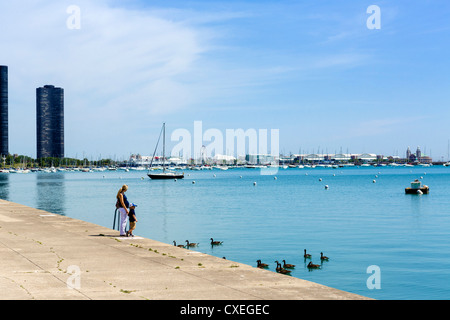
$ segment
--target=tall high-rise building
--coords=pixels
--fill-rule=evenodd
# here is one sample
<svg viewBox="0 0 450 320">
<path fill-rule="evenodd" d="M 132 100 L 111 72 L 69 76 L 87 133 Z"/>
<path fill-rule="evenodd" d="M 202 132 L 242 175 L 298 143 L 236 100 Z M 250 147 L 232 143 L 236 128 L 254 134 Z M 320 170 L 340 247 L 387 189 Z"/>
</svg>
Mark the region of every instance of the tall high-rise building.
<svg viewBox="0 0 450 320">
<path fill-rule="evenodd" d="M 37 158 L 51 157 L 64 158 L 64 89 L 56 87 L 52 85 L 47 85 L 36 89 L 36 104 L 37 126 Z"/>
<path fill-rule="evenodd" d="M 0 156 L 7 156 L 9 151 L 8 148 L 8 66 L 0 66 Z"/>
</svg>

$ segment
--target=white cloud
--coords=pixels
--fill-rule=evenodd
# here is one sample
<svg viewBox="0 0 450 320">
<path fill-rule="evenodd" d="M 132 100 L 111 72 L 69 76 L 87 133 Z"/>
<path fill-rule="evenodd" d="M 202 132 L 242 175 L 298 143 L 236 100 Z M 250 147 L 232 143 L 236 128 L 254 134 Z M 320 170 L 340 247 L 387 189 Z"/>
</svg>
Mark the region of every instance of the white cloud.
<svg viewBox="0 0 450 320">
<path fill-rule="evenodd" d="M 81 10 L 81 29 L 69 30 L 65 22 L 70 16 L 66 11 L 69 4 L 45 1 L 10 2 L 0 4 L 0 62 L 9 66 L 10 152 L 35 153 L 35 142 L 31 139 L 16 139 L 24 136 L 35 137 L 35 89 L 48 83 L 65 88 L 65 103 L 66 151 L 77 148 L 80 155 L 83 143 L 85 148 L 94 151 L 86 145 L 87 138 L 94 136 L 101 130 L 113 141 L 103 141 L 103 145 L 120 142 L 117 130 L 127 117 L 144 124 L 153 114 L 165 114 L 188 106 L 194 99 L 179 78 L 191 71 L 205 48 L 202 33 L 191 26 L 153 15 L 148 11 L 140 11 L 121 8 L 110 8 L 105 1 L 84 1 L 75 3 Z"/>
</svg>

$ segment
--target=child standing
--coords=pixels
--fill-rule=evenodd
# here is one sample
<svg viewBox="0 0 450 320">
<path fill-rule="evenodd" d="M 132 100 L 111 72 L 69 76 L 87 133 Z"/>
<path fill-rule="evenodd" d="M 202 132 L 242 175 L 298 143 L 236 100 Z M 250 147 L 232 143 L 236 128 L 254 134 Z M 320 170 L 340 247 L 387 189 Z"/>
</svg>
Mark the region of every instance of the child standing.
<svg viewBox="0 0 450 320">
<path fill-rule="evenodd" d="M 127 232 L 127 236 L 129 236 L 134 237 L 134 236 L 132 232 L 135 229 L 137 220 L 136 216 L 135 209 L 137 206 L 136 204 L 132 203 L 131 203 L 129 207 L 129 215 L 128 213 L 129 221 L 129 231 Z"/>
</svg>

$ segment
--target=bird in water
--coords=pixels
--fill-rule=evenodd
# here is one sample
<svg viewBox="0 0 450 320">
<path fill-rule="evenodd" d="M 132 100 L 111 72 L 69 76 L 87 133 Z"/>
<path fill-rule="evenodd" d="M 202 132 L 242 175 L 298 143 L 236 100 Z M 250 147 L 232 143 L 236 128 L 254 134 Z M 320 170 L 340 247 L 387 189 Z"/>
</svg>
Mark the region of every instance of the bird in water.
<svg viewBox="0 0 450 320">
<path fill-rule="evenodd" d="M 265 263 L 262 263 L 261 260 L 257 260 L 257 267 L 260 268 L 267 268 L 269 265 Z"/>
<path fill-rule="evenodd" d="M 220 245 L 224 242 L 222 241 L 214 241 L 213 238 L 210 238 L 211 242 L 211 245 Z"/>
<path fill-rule="evenodd" d="M 295 265 L 291 264 L 286 264 L 286 262 L 287 261 L 283 260 L 283 268 L 287 268 L 287 269 L 291 268 L 295 268 Z"/>
<path fill-rule="evenodd" d="M 307 266 L 309 268 L 320 268 L 320 265 L 314 264 L 311 262 L 309 262 Z"/>
<path fill-rule="evenodd" d="M 281 265 L 278 261 L 274 261 L 277 263 L 276 271 L 279 273 L 284 274 L 289 274 L 292 272 L 281 267 Z"/>
<path fill-rule="evenodd" d="M 175 239 L 173 242 L 174 246 L 176 246 L 180 248 L 184 248 L 186 246 L 182 245 L 177 245 Z"/>
<path fill-rule="evenodd" d="M 187 245 L 185 246 L 190 247 L 194 247 L 198 245 L 200 243 L 190 243 L 187 239 L 186 241 Z"/>
<path fill-rule="evenodd" d="M 321 251 L 320 255 L 321 253 L 321 260 L 327 260 L 328 262 L 329 258 L 327 256 L 323 256 L 323 254 Z"/>
<path fill-rule="evenodd" d="M 304 249 L 304 258 L 307 259 L 305 258 L 311 259 L 311 254 L 307 254 L 306 251 L 306 249 Z"/>
</svg>

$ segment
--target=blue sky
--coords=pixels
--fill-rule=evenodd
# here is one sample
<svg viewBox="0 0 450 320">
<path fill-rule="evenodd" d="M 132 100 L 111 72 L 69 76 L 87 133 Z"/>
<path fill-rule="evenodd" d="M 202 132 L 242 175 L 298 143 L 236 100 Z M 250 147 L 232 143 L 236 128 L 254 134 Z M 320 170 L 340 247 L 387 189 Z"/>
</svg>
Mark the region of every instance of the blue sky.
<svg viewBox="0 0 450 320">
<path fill-rule="evenodd" d="M 48 83 L 65 88 L 65 134 L 66 156 L 91 158 L 106 157 L 126 158 L 132 153 L 152 154 L 163 120 L 167 123 L 168 134 L 175 129 L 184 128 L 193 132 L 194 121 L 202 121 L 204 129 L 217 128 L 225 133 L 225 129 L 280 129 L 280 152 L 365 152 L 403 156 L 408 146 L 414 151 L 418 145 L 436 160 L 448 157 L 450 102 L 450 4 L 446 0 L 424 1 L 312 1 L 137 1 L 77 0 L 73 1 L 17 1 L 0 4 L 0 64 L 9 65 L 10 152 L 36 156 L 35 120 L 35 89 Z M 366 11 L 370 5 L 378 5 L 381 11 L 381 30 L 369 30 L 365 23 L 370 15 Z M 66 10 L 70 4 L 80 7 L 80 29 L 68 29 L 66 23 L 69 16 Z"/>
</svg>

